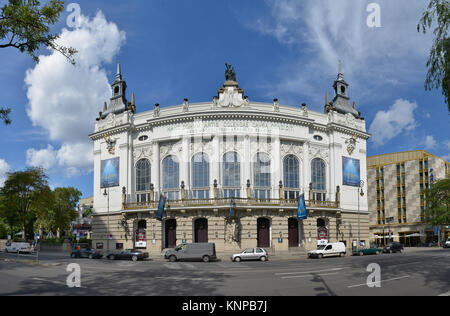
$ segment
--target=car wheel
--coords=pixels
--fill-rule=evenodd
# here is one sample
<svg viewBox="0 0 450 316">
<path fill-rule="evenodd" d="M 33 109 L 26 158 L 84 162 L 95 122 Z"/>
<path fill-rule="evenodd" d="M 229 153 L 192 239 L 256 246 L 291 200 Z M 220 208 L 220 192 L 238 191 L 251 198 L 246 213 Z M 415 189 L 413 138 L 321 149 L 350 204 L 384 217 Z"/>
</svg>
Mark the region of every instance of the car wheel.
<svg viewBox="0 0 450 316">
<path fill-rule="evenodd" d="M 109 256 L 108 257 L 109 260 L 113 260 L 116 258 L 112 255 L 111 255 Z"/>
<path fill-rule="evenodd" d="M 202 259 L 203 261 L 204 262 L 209 262 L 210 261 L 210 257 L 206 255 L 205 256 L 204 255 Z"/>
<path fill-rule="evenodd" d="M 320 259 L 324 258 L 323 257 L 323 254 L 319 254 L 318 257 Z"/>
<path fill-rule="evenodd" d="M 138 257 L 136 256 L 132 256 L 132 261 L 136 262 L 138 259 Z"/>
<path fill-rule="evenodd" d="M 361 250 L 359 253 L 359 256 L 363 256 L 364 254 Z"/>
<path fill-rule="evenodd" d="M 71 258 L 75 258 L 76 256 L 76 255 L 72 253 L 71 256 Z"/>
<path fill-rule="evenodd" d="M 389 254 L 392 254 L 394 252 L 391 250 L 389 250 Z"/>
<path fill-rule="evenodd" d="M 345 253 L 340 253 L 340 257 L 345 257 Z"/>
<path fill-rule="evenodd" d="M 376 251 L 376 255 L 379 255 L 380 253 L 380 251 Z"/>
<path fill-rule="evenodd" d="M 240 262 L 241 260 L 241 258 L 239 257 L 237 257 L 233 260 L 236 262 Z"/>
<path fill-rule="evenodd" d="M 89 254 L 88 258 L 91 259 L 93 259 L 93 255 L 91 254 Z"/>
<path fill-rule="evenodd" d="M 264 262 L 268 259 L 264 256 L 263 256 L 259 259 L 263 262 Z"/>
<path fill-rule="evenodd" d="M 173 255 L 172 254 L 169 258 L 169 261 L 172 262 L 176 262 L 177 260 L 177 258 Z"/>
</svg>

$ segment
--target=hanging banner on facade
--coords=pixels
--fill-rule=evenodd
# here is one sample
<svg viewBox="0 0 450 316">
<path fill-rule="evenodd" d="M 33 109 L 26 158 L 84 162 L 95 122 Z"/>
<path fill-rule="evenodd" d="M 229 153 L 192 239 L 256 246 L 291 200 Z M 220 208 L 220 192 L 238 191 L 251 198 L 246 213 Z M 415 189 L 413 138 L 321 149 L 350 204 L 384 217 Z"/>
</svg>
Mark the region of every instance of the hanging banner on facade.
<svg viewBox="0 0 450 316">
<path fill-rule="evenodd" d="M 104 188 L 115 187 L 119 186 L 119 157 L 118 157 L 110 159 L 101 161 L 101 188 Z"/>
<path fill-rule="evenodd" d="M 144 249 L 147 245 L 146 240 L 146 234 L 145 230 L 137 230 L 136 232 L 136 236 L 135 247 L 141 248 L 144 247 Z"/>
<path fill-rule="evenodd" d="M 304 194 L 300 194 L 298 198 L 298 220 L 303 220 L 307 219 L 307 211 L 305 201 Z"/>
<path fill-rule="evenodd" d="M 359 187 L 360 185 L 360 160 L 346 157 L 342 157 L 343 175 L 343 185 Z"/>
<path fill-rule="evenodd" d="M 166 202 L 166 198 L 165 196 L 161 194 L 160 197 L 158 207 L 157 215 L 157 219 L 161 222 L 164 215 L 165 206 Z"/>
</svg>

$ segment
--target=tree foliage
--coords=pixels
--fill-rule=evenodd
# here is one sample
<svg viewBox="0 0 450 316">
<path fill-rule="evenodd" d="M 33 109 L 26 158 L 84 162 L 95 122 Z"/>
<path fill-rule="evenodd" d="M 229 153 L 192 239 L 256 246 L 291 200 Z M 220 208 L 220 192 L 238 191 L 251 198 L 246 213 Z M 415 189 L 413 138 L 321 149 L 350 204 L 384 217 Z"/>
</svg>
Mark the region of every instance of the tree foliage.
<svg viewBox="0 0 450 316">
<path fill-rule="evenodd" d="M 433 32 L 435 38 L 430 52 L 430 56 L 427 62 L 428 71 L 425 83 L 425 90 L 439 89 L 441 88 L 450 112 L 450 39 L 449 35 L 450 23 L 450 0 L 431 0 L 425 12 L 424 12 L 416 29 L 425 33 L 435 25 Z"/>
<path fill-rule="evenodd" d="M 3 186 L 0 190 L 1 211 L 9 227 L 13 227 L 20 223 L 21 227 L 24 231 L 25 238 L 32 238 L 34 222 L 36 221 L 39 208 L 48 197 L 51 191 L 48 186 L 47 177 L 42 169 L 38 168 L 29 168 L 24 171 L 20 171 L 11 173 L 7 173 L 7 178 Z"/>
<path fill-rule="evenodd" d="M 426 216 L 427 222 L 433 225 L 450 225 L 450 178 L 446 179 L 440 180 L 433 184 L 432 188 L 425 191 L 425 195 L 427 208 Z"/>
</svg>

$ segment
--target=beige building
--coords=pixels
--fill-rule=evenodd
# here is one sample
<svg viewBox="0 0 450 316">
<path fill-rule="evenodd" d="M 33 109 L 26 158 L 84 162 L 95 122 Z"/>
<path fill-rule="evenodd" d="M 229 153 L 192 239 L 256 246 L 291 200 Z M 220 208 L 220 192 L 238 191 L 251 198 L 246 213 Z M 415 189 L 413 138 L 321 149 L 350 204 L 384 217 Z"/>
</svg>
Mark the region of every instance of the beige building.
<svg viewBox="0 0 450 316">
<path fill-rule="evenodd" d="M 380 244 L 385 244 L 389 239 L 389 231 L 391 231 L 391 240 L 398 241 L 412 246 L 425 242 L 438 241 L 434 233 L 434 228 L 424 222 L 426 207 L 425 199 L 423 190 L 430 187 L 432 172 L 436 181 L 449 176 L 450 170 L 449 162 L 423 150 L 417 150 L 372 156 L 367 158 L 368 192 L 368 198 L 370 217 L 370 229 L 371 241 Z M 450 230 L 446 227 L 441 227 L 441 240 L 448 237 Z"/>
<path fill-rule="evenodd" d="M 126 85 L 119 66 L 112 88 L 113 94 L 109 105 L 105 104 L 96 121 L 94 132 L 90 136 L 93 141 L 94 159 L 93 245 L 98 249 L 113 250 L 136 248 L 155 253 L 185 242 L 215 242 L 217 251 L 235 251 L 249 247 L 268 247 L 272 253 L 279 251 L 316 249 L 318 242 L 343 241 L 350 247 L 359 240 L 369 242 L 367 195 L 360 196 L 360 179 L 366 179 L 366 141 L 370 136 L 366 131 L 366 123 L 348 96 L 348 86 L 340 70 L 333 86 L 334 96 L 331 102 L 326 94 L 324 111 L 311 111 L 306 104 L 294 106 L 283 105 L 275 98 L 272 103 L 257 102 L 246 96 L 236 80 L 234 71 L 228 64 L 225 83 L 219 88 L 216 95 L 207 102 L 190 102 L 185 98 L 182 104 L 160 107 L 158 103 L 151 109 L 138 113 L 133 93 L 130 103 L 126 98 Z M 299 219 L 297 212 L 298 196 L 304 193 L 309 214 L 306 220 Z M 158 201 L 161 196 L 168 198 L 163 218 L 157 218 Z M 367 192 L 367 185 L 363 182 L 362 191 Z"/>
</svg>

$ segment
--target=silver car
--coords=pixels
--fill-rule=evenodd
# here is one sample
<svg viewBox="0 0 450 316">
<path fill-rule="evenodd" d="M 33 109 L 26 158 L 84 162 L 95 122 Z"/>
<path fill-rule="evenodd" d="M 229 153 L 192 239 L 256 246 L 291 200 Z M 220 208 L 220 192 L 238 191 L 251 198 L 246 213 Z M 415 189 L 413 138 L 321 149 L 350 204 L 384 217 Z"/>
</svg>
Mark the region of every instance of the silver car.
<svg viewBox="0 0 450 316">
<path fill-rule="evenodd" d="M 257 247 L 258 248 L 251 248 L 245 249 L 242 253 L 234 254 L 232 255 L 231 260 L 236 262 L 240 262 L 242 260 L 257 260 L 264 261 L 268 260 L 269 255 L 265 249 Z"/>
</svg>

